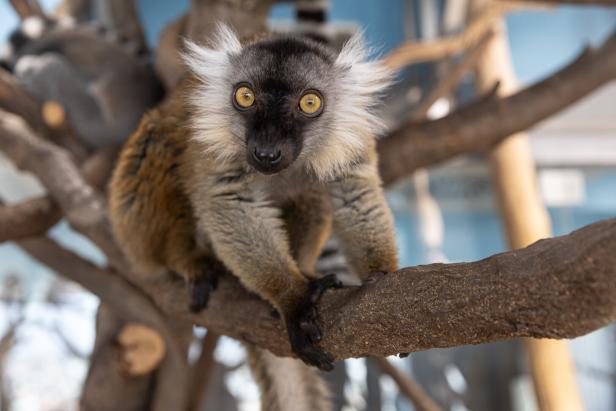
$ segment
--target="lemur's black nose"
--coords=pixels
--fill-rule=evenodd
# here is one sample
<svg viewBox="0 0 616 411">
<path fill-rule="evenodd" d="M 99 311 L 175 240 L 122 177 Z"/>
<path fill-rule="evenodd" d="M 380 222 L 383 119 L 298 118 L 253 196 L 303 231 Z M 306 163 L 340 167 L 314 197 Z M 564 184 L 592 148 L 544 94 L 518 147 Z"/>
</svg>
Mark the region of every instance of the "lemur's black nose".
<svg viewBox="0 0 616 411">
<path fill-rule="evenodd" d="M 281 151 L 273 148 L 255 148 L 252 154 L 254 159 L 259 163 L 265 166 L 273 166 L 279 163 L 282 159 L 282 155 Z"/>
</svg>

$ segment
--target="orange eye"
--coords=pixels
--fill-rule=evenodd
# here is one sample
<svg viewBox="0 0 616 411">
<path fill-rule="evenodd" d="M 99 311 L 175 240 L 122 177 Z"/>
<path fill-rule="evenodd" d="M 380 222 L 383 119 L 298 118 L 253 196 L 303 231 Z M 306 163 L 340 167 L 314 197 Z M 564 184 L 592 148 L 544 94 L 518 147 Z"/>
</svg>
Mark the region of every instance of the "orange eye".
<svg viewBox="0 0 616 411">
<path fill-rule="evenodd" d="M 249 87 L 245 86 L 241 86 L 236 89 L 234 95 L 234 99 L 237 106 L 241 109 L 246 109 L 250 107 L 254 104 L 255 100 L 255 96 L 254 91 Z"/>
<path fill-rule="evenodd" d="M 302 96 L 299 102 L 299 107 L 301 111 L 305 114 L 309 116 L 317 116 L 322 110 L 322 99 L 320 95 L 315 92 L 308 92 Z"/>
</svg>

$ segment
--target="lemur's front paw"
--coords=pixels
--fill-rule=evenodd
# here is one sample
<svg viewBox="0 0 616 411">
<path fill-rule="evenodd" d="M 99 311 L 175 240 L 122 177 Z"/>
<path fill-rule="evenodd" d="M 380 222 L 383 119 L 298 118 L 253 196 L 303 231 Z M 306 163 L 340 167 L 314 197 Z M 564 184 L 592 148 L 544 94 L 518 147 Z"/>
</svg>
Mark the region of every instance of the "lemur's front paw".
<svg viewBox="0 0 616 411">
<path fill-rule="evenodd" d="M 315 345 L 321 340 L 321 332 L 317 322 L 318 317 L 317 304 L 324 292 L 329 288 L 342 288 L 342 284 L 332 273 L 322 278 L 310 282 L 308 293 L 297 306 L 295 310 L 287 319 L 287 328 L 290 341 L 293 351 L 306 363 L 317 367 L 326 371 L 330 371 L 334 368 L 333 361 L 333 357 Z"/>
<path fill-rule="evenodd" d="M 191 312 L 198 313 L 207 307 L 210 294 L 212 292 L 217 288 L 219 276 L 223 274 L 227 271 L 217 262 L 207 259 L 199 260 L 200 271 L 199 269 L 199 275 L 192 279 L 188 280 L 187 285 L 189 300 L 189 308 Z"/>
</svg>

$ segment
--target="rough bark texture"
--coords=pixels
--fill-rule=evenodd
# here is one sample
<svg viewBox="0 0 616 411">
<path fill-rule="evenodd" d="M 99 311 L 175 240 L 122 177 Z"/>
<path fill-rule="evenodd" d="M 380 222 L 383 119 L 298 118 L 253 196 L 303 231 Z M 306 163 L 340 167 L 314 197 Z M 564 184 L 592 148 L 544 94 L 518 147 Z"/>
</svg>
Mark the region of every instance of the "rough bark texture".
<svg viewBox="0 0 616 411">
<path fill-rule="evenodd" d="M 595 90 L 602 85 L 616 78 L 616 35 L 613 35 L 603 46 L 596 50 L 586 50 L 578 59 L 555 74 L 536 84 L 508 97 L 498 98 L 491 96 L 456 111 L 442 119 L 417 123 L 409 122 L 379 141 L 380 169 L 382 178 L 388 184 L 408 175 L 418 168 L 429 166 L 464 153 L 489 149 L 508 136 L 519 131 L 525 130 L 559 111 Z"/>
<path fill-rule="evenodd" d="M 616 319 L 616 218 L 588 226 L 565 236 L 540 241 L 527 248 L 499 254 L 478 262 L 451 264 L 435 264 L 405 268 L 385 276 L 375 283 L 365 286 L 327 292 L 319 306 L 324 338 L 321 345 L 338 359 L 366 356 L 384 356 L 404 352 L 490 342 L 519 337 L 573 338 L 607 325 Z M 255 343 L 280 355 L 291 355 L 287 339 L 280 321 L 270 317 L 271 309 L 267 304 L 245 291 L 234 278 L 223 278 L 208 307 L 201 315 L 191 317 L 195 322 L 223 334 Z M 159 283 L 147 289 L 158 305 L 172 318 L 186 318 L 188 301 L 180 284 Z"/>
</svg>

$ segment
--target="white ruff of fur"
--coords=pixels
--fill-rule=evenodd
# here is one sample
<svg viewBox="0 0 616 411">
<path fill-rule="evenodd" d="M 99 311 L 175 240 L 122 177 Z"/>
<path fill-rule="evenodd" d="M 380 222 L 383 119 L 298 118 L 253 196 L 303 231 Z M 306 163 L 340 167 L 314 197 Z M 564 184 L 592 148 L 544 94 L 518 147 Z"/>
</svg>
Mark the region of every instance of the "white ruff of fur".
<svg viewBox="0 0 616 411">
<path fill-rule="evenodd" d="M 183 59 L 189 68 L 201 82 L 200 86 L 190 92 L 189 100 L 196 114 L 192 116 L 193 137 L 204 145 L 206 154 L 214 157 L 218 162 L 225 163 L 234 160 L 244 151 L 243 137 L 240 130 L 234 129 L 234 123 L 231 110 L 229 110 L 231 85 L 226 74 L 231 70 L 230 63 L 230 56 L 241 52 L 242 48 L 239 40 L 235 33 L 226 26 L 221 24 L 217 29 L 211 48 L 201 46 L 189 41 L 185 41 L 186 51 L 183 55 Z"/>
<path fill-rule="evenodd" d="M 393 73 L 378 61 L 367 61 L 368 51 L 363 43 L 361 33 L 356 33 L 344 46 L 335 62 L 339 75 L 335 99 L 331 108 L 333 115 L 330 135 L 321 141 L 322 144 L 317 153 L 312 154 L 306 159 L 308 167 L 321 179 L 326 180 L 341 174 L 346 170 L 353 161 L 361 157 L 366 147 L 367 139 L 371 139 L 383 131 L 384 127 L 375 109 L 379 101 L 380 96 L 391 83 Z"/>
</svg>

